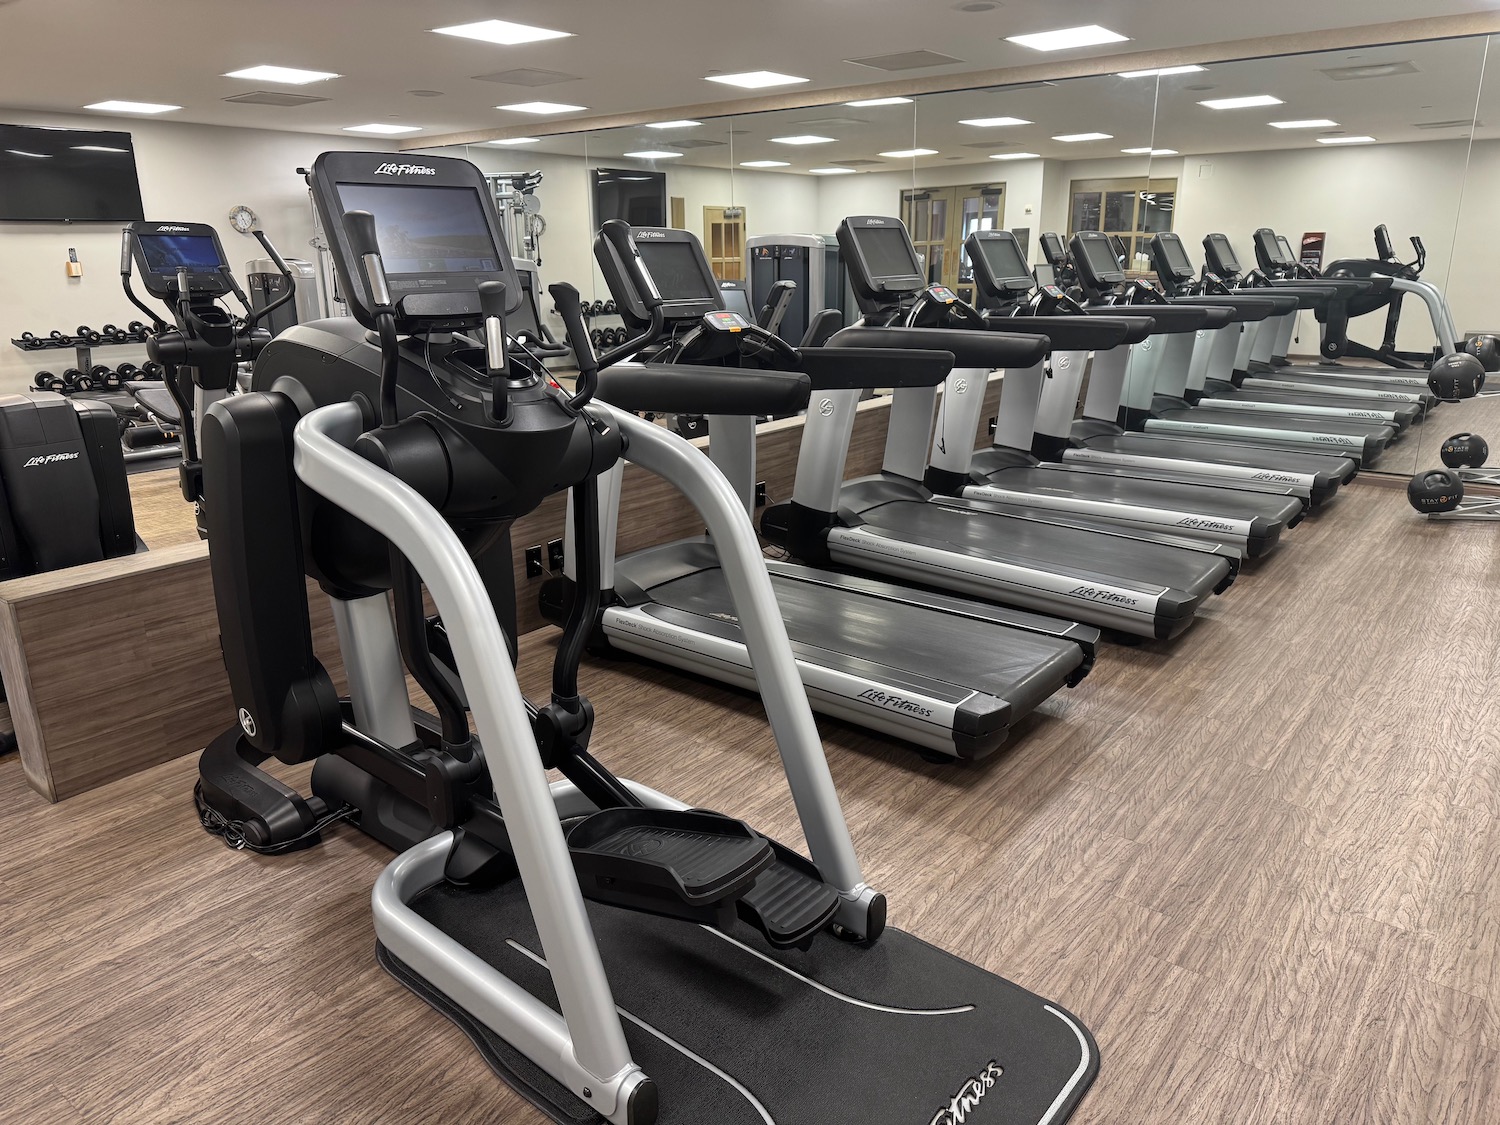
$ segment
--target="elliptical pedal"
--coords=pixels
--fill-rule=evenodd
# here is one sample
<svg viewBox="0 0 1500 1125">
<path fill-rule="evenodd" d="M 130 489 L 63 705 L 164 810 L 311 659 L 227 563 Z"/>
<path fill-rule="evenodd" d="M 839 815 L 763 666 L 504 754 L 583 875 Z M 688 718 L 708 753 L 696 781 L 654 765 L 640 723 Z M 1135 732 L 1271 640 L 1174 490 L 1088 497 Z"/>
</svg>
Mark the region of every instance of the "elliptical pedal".
<svg viewBox="0 0 1500 1125">
<path fill-rule="evenodd" d="M 737 908 L 740 918 L 760 931 L 773 947 L 782 949 L 795 947 L 805 950 L 810 947 L 814 938 L 833 918 L 839 902 L 838 892 L 826 883 L 815 864 L 786 846 L 768 838 L 776 860 L 761 872 L 751 889 L 740 898 Z"/>
</svg>

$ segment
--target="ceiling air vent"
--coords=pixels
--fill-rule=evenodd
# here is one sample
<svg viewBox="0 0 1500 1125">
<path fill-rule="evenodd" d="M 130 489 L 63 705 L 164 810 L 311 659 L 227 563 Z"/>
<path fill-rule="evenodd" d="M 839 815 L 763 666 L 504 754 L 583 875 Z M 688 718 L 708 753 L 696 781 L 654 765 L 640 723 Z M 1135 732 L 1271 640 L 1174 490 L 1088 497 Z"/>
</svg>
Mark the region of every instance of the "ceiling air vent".
<svg viewBox="0 0 1500 1125">
<path fill-rule="evenodd" d="M 255 91 L 223 98 L 224 101 L 233 103 L 283 107 L 293 107 L 328 101 L 328 98 L 283 92 L 263 91 Z"/>
<path fill-rule="evenodd" d="M 1413 124 L 1415 128 L 1426 130 L 1438 130 L 1468 128 L 1472 125 L 1477 128 L 1485 128 L 1485 123 L 1481 121 L 1472 121 L 1468 118 L 1441 121 L 1421 122 Z"/>
<path fill-rule="evenodd" d="M 718 140 L 704 139 L 673 139 L 670 143 L 674 148 L 683 149 L 695 149 L 719 146 L 724 146 L 727 142 Z"/>
<path fill-rule="evenodd" d="M 1409 60 L 1392 62 L 1358 65 L 1321 70 L 1323 74 L 1333 81 L 1343 81 L 1369 79 L 1419 73 L 1419 68 Z"/>
<path fill-rule="evenodd" d="M 535 68 L 515 68 L 513 69 L 472 76 L 474 80 L 514 85 L 525 87 L 539 87 L 548 85 L 580 80 L 580 76 L 567 73 Z"/>
<path fill-rule="evenodd" d="M 887 71 L 897 71 L 949 65 L 962 63 L 963 60 L 927 50 L 918 50 L 891 54 L 844 60 L 849 63 L 875 69 Z"/>
<path fill-rule="evenodd" d="M 857 158 L 859 159 L 836 160 L 829 162 L 834 165 L 850 167 L 859 167 L 884 164 L 886 161 L 866 158 Z"/>
</svg>

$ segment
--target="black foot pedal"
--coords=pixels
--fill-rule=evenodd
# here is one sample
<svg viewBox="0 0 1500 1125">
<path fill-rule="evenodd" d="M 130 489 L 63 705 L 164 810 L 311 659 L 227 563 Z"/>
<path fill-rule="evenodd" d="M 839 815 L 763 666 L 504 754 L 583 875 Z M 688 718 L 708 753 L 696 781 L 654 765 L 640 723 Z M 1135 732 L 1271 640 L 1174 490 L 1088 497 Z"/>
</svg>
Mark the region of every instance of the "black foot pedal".
<svg viewBox="0 0 1500 1125">
<path fill-rule="evenodd" d="M 583 894 L 593 900 L 647 913 L 724 927 L 733 924 L 736 900 L 752 888 L 761 872 L 774 862 L 770 842 L 742 822 L 716 813 L 617 807 L 597 813 L 576 824 L 567 837 Z"/>
<path fill-rule="evenodd" d="M 831 920 L 838 906 L 838 892 L 824 881 L 816 865 L 796 852 L 774 841 L 769 841 L 775 853 L 775 862 L 760 873 L 753 886 L 738 902 L 738 912 L 741 919 L 761 931 L 774 948 L 808 948 L 815 937 Z"/>
</svg>

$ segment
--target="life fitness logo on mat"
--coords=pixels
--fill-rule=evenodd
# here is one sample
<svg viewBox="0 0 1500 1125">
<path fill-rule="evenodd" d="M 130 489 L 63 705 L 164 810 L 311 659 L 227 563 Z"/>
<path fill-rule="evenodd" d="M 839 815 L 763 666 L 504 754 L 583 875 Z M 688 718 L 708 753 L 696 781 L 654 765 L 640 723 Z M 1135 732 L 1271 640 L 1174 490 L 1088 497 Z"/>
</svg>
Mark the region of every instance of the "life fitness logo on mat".
<svg viewBox="0 0 1500 1125">
<path fill-rule="evenodd" d="M 373 175 L 414 175 L 429 176 L 437 174 L 437 169 L 432 166 L 390 163 L 382 163 L 374 171 Z"/>
<path fill-rule="evenodd" d="M 963 1125 L 1003 1074 L 1003 1069 L 996 1060 L 992 1060 L 980 1074 L 967 1080 L 946 1106 L 940 1109 L 931 1119 L 929 1125 Z"/>
<path fill-rule="evenodd" d="M 81 456 L 78 452 L 63 453 L 35 456 L 24 463 L 23 468 L 35 467 L 60 462 L 65 462 L 75 460 Z"/>
</svg>

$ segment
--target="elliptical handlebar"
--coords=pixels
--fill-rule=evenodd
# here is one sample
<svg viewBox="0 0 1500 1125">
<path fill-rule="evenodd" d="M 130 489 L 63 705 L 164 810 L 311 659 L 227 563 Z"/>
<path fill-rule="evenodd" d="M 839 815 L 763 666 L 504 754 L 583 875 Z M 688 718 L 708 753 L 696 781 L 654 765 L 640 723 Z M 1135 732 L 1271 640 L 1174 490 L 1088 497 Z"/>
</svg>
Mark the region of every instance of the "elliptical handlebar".
<svg viewBox="0 0 1500 1125">
<path fill-rule="evenodd" d="M 558 282 L 549 286 L 548 291 L 564 324 L 566 335 L 573 349 L 579 370 L 576 393 L 566 403 L 572 409 L 578 410 L 593 398 L 597 385 L 597 374 L 600 364 L 593 350 L 581 310 L 581 301 L 577 288 L 570 283 Z M 653 321 L 660 321 L 659 305 L 653 314 Z"/>
<path fill-rule="evenodd" d="M 380 419 L 382 427 L 393 427 L 399 422 L 396 391 L 399 356 L 395 318 L 396 313 L 378 243 L 375 218 L 371 211 L 351 210 L 343 214 L 344 231 L 363 274 L 379 334 L 381 355 L 380 392 Z"/>
</svg>

